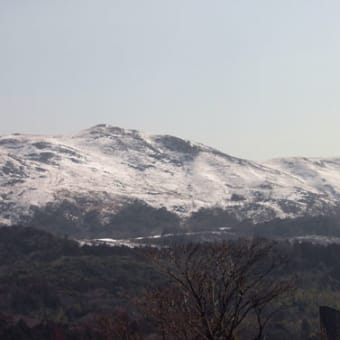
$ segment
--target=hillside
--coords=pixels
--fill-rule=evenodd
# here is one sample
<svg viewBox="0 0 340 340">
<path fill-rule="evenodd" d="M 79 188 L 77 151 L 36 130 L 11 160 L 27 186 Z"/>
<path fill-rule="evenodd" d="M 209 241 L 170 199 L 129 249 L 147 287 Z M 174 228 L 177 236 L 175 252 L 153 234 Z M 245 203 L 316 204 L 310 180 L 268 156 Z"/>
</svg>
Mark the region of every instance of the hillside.
<svg viewBox="0 0 340 340">
<path fill-rule="evenodd" d="M 247 219 L 257 222 L 269 221 L 275 218 L 292 218 L 304 216 L 326 215 L 338 206 L 340 197 L 340 159 L 310 159 L 306 158 L 282 159 L 264 162 L 255 162 L 230 156 L 210 147 L 167 135 L 151 135 L 134 130 L 127 130 L 106 125 L 98 125 L 75 134 L 60 136 L 42 136 L 15 134 L 0 137 L 0 224 L 28 223 L 38 214 L 53 210 L 55 214 L 62 214 L 62 220 L 74 225 L 81 224 L 80 220 L 86 215 L 87 220 L 99 221 L 104 225 L 115 215 L 128 206 L 137 202 L 159 211 L 173 219 L 186 217 L 203 208 L 221 208 L 240 221 Z"/>
</svg>

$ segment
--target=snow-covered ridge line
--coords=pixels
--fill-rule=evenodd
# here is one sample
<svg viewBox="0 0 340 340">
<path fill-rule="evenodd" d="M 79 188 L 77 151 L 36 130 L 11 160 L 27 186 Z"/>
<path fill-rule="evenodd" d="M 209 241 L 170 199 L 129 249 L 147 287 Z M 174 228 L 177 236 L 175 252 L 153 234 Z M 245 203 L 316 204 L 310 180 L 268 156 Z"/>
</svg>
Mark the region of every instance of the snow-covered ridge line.
<svg viewBox="0 0 340 340">
<path fill-rule="evenodd" d="M 49 136 L 16 134 L 0 137 L 0 223 L 4 224 L 17 222 L 23 215 L 29 215 L 35 207 L 42 207 L 49 203 L 60 202 L 66 199 L 81 206 L 85 211 L 96 209 L 104 216 L 106 211 L 117 211 L 129 201 L 137 199 L 157 208 L 163 207 L 180 215 L 187 215 L 202 208 L 219 207 L 229 210 L 240 219 L 250 218 L 257 222 L 277 217 L 281 218 L 324 213 L 338 205 L 340 198 L 340 158 L 327 159 L 305 158 L 279 159 L 261 163 L 230 156 L 208 146 L 167 135 L 152 135 L 134 130 L 128 130 L 103 124 L 76 133 L 63 136 Z"/>
</svg>

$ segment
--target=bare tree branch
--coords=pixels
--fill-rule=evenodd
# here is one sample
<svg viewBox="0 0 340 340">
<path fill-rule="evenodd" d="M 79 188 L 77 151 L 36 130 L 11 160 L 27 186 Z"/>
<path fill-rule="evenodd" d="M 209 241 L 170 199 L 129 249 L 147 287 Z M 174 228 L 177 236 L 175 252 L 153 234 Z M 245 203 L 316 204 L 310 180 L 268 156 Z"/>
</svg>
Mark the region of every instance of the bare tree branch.
<svg viewBox="0 0 340 340">
<path fill-rule="evenodd" d="M 290 281 L 282 281 L 277 278 L 273 279 L 276 271 L 281 268 L 284 261 L 275 251 L 275 243 L 264 240 L 241 240 L 237 242 L 227 242 L 199 244 L 187 244 L 159 250 L 152 250 L 151 259 L 168 278 L 167 286 L 147 293 L 144 305 L 146 314 L 160 326 L 164 339 L 205 339 L 209 340 L 222 339 L 233 340 L 238 339 L 243 334 L 247 334 L 247 339 L 259 340 L 264 338 L 265 328 L 270 318 L 272 301 L 293 289 Z"/>
</svg>

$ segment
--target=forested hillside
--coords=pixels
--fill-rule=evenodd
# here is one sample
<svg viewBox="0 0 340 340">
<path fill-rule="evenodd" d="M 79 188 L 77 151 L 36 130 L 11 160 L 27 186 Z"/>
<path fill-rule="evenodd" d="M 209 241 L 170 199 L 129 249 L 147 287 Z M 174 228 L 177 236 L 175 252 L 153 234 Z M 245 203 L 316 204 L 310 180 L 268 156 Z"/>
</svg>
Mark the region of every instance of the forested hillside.
<svg viewBox="0 0 340 340">
<path fill-rule="evenodd" d="M 143 312 L 139 303 L 140 299 L 150 287 L 160 287 L 167 281 L 150 259 L 148 248 L 136 248 L 97 246 L 80 246 L 76 241 L 56 237 L 33 228 L 12 227 L 0 229 L 0 292 L 1 334 L 11 334 L 11 332 L 33 332 L 33 328 L 55 327 L 71 334 L 81 334 L 86 331 L 95 339 L 100 339 L 98 332 L 104 328 L 98 326 L 101 321 L 110 332 L 123 332 L 128 330 L 146 338 L 157 332 L 158 328 L 143 317 Z M 327 305 L 340 308 L 340 264 L 338 260 L 340 255 L 340 246 L 334 244 L 327 246 L 299 243 L 280 242 L 275 246 L 280 256 L 288 260 L 287 264 L 275 274 L 276 279 L 292 279 L 296 288 L 293 294 L 276 301 L 272 307 L 276 310 L 267 328 L 271 339 L 318 339 L 318 305 Z M 101 334 L 103 339 L 108 338 L 106 334 Z M 6 339 L 5 335 L 0 338 Z"/>
</svg>

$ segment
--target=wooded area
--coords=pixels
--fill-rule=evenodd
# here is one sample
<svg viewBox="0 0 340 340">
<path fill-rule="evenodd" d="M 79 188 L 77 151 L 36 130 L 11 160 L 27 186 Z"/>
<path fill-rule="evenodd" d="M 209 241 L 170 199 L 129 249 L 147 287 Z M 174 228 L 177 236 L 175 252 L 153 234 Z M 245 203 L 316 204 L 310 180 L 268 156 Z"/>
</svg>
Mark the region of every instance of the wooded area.
<svg viewBox="0 0 340 340">
<path fill-rule="evenodd" d="M 335 244 L 325 246 L 302 243 L 256 241 L 252 243 L 244 240 L 215 244 L 205 243 L 200 245 L 186 244 L 160 250 L 156 248 L 137 248 L 98 246 L 80 246 L 77 242 L 62 238 L 32 228 L 12 227 L 0 229 L 0 339 L 14 339 L 28 339 L 27 334 L 37 334 L 33 339 L 44 339 L 41 332 L 63 332 L 65 339 L 106 339 L 124 337 L 128 339 L 179 339 L 178 332 L 190 332 L 194 336 L 204 333 L 208 339 L 220 339 L 228 337 L 224 332 L 247 339 L 263 334 L 272 339 L 319 339 L 319 322 L 318 309 L 320 305 L 326 305 L 339 309 L 340 263 L 340 246 Z M 296 286 L 292 294 L 284 294 L 290 286 L 292 282 Z M 245 318 L 239 316 L 249 308 Z M 249 329 L 257 331 L 249 337 Z M 248 306 L 245 310 L 240 306 Z M 184 320 L 182 324 L 177 320 Z M 184 323 L 190 326 L 185 328 Z"/>
</svg>

